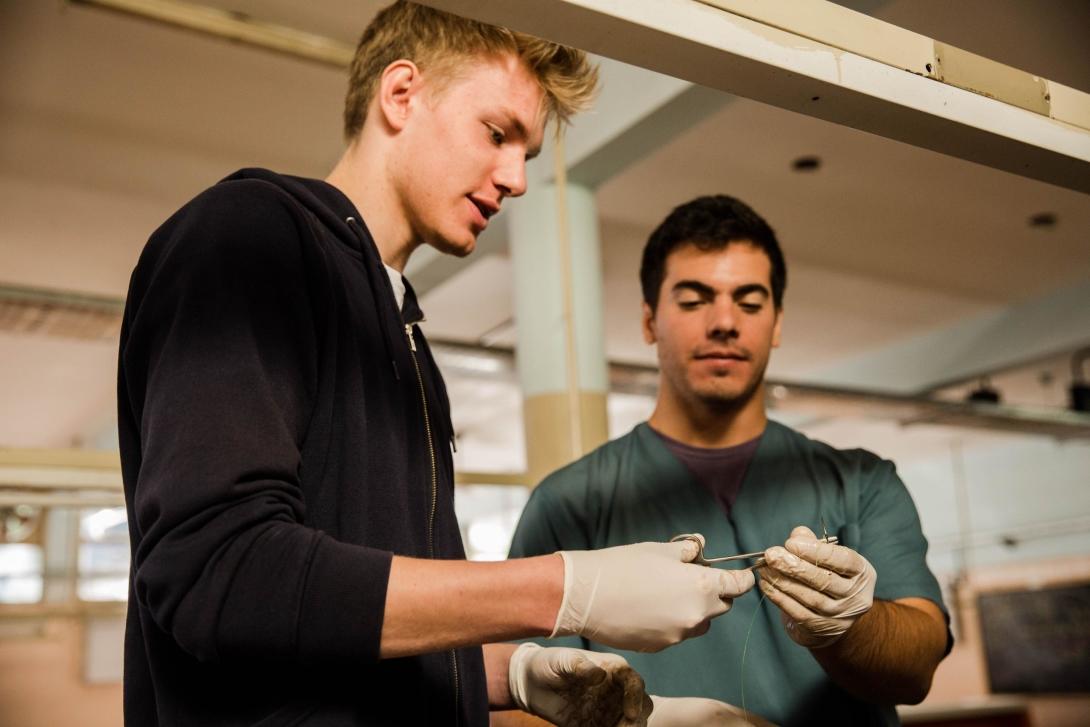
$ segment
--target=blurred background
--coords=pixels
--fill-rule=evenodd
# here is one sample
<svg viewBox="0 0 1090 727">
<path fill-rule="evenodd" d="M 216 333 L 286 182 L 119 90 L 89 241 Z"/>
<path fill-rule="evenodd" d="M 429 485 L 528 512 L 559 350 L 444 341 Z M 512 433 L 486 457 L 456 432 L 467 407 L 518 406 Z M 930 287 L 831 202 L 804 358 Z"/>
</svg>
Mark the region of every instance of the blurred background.
<svg viewBox="0 0 1090 727">
<path fill-rule="evenodd" d="M 595 111 L 576 119 L 567 139 L 568 180 L 587 192 L 599 257 L 608 436 L 620 436 L 652 412 L 656 357 L 640 338 L 639 254 L 649 232 L 674 206 L 700 194 L 727 193 L 747 201 L 774 226 L 789 260 L 783 341 L 769 367 L 771 416 L 838 447 L 864 447 L 895 461 L 916 502 L 930 546 L 929 561 L 946 591 L 958 642 L 925 704 L 904 711 L 905 722 L 996 724 L 1085 724 L 1090 718 L 1090 395 L 1090 195 L 602 58 L 603 92 Z M 129 275 L 150 232 L 193 195 L 240 167 L 261 166 L 296 175 L 324 177 L 340 155 L 345 56 L 382 2 L 371 0 L 237 0 L 90 2 L 1 0 L 0 25 L 0 725 L 120 725 L 121 652 L 129 557 L 117 451 L 115 387 L 118 332 Z M 519 295 L 507 225 L 493 224 L 470 259 L 448 261 L 422 251 L 405 271 L 418 293 L 451 397 L 457 434 L 458 514 L 470 558 L 501 559 L 537 473 L 528 452 L 515 299 Z M 1090 91 L 1090 4 L 1080 0 L 843 0 L 842 6 L 1084 91 Z M 239 40 L 240 28 L 255 28 L 287 43 L 280 52 Z M 548 149 L 532 174 L 545 180 L 553 169 Z M 519 213 L 517 199 L 497 222 Z"/>
</svg>

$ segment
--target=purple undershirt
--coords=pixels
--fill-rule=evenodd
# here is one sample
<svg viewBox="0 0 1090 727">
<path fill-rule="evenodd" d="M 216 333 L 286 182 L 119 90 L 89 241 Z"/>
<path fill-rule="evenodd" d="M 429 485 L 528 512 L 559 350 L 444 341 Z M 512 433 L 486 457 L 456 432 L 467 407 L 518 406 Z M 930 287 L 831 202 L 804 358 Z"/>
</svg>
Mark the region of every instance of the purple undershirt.
<svg viewBox="0 0 1090 727">
<path fill-rule="evenodd" d="M 669 450 L 690 472 L 696 481 L 716 498 L 728 516 L 741 488 L 744 476 L 760 441 L 761 435 L 745 443 L 728 447 L 714 448 L 695 447 L 673 439 L 651 428 Z"/>
</svg>

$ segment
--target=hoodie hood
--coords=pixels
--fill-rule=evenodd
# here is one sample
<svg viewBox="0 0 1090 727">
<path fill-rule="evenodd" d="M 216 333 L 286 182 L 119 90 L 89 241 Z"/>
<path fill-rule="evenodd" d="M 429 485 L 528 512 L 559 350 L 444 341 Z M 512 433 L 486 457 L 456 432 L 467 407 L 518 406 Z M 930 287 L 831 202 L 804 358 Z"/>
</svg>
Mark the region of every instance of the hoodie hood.
<svg viewBox="0 0 1090 727">
<path fill-rule="evenodd" d="M 358 210 L 348 197 L 336 187 L 324 181 L 281 174 L 263 168 L 244 168 L 221 180 L 220 185 L 239 180 L 259 180 L 273 185 L 287 193 L 316 217 L 319 223 L 363 261 L 375 307 L 391 325 L 382 325 L 384 345 L 396 378 L 400 378 L 393 347 L 391 324 L 400 329 L 405 323 L 414 323 L 424 318 L 411 287 L 406 279 L 406 296 L 403 310 L 414 313 L 413 320 L 403 320 L 403 312 L 397 309 L 393 289 L 377 246 Z"/>
<path fill-rule="evenodd" d="M 339 240 L 362 256 L 368 257 L 366 248 L 370 248 L 375 258 L 381 263 L 381 259 L 372 237 L 362 221 L 362 217 L 351 201 L 340 190 L 324 181 L 279 174 L 270 170 L 259 168 L 244 168 L 221 180 L 220 184 L 238 180 L 261 180 L 282 189 L 313 214 Z M 359 224 L 353 225 L 348 219 L 354 219 Z"/>
</svg>

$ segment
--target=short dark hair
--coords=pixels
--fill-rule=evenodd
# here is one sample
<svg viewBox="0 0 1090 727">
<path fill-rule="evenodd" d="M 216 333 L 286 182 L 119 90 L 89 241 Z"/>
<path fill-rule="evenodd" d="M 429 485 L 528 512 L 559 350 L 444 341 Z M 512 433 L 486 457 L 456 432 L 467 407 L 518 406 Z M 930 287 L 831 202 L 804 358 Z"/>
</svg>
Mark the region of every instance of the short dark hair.
<svg viewBox="0 0 1090 727">
<path fill-rule="evenodd" d="M 704 251 L 720 250 L 733 242 L 748 242 L 763 251 L 770 260 L 772 295 L 776 309 L 781 309 L 786 283 L 786 263 L 774 232 L 764 219 L 743 202 L 727 195 L 701 196 L 675 208 L 652 233 L 643 251 L 640 274 L 643 298 L 652 311 L 656 310 L 659 293 L 665 276 L 666 260 L 673 251 L 685 245 L 693 245 Z"/>
</svg>

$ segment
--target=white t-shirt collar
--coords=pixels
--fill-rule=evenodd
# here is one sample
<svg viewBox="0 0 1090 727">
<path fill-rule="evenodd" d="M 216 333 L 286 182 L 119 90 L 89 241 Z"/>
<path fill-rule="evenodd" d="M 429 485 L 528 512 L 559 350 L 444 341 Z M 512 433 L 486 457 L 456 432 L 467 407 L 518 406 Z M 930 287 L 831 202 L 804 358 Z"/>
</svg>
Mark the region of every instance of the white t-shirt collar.
<svg viewBox="0 0 1090 727">
<path fill-rule="evenodd" d="M 391 266 L 383 264 L 389 277 L 393 290 L 398 310 L 402 310 L 406 289 L 404 280 L 402 274 Z"/>
</svg>

